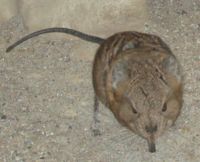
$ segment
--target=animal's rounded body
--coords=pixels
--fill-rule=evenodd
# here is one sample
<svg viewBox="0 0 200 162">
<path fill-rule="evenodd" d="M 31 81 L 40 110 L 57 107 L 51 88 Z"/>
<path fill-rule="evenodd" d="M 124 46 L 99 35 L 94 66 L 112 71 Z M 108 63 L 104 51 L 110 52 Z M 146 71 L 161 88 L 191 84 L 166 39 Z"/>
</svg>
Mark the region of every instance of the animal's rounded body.
<svg viewBox="0 0 200 162">
<path fill-rule="evenodd" d="M 156 138 L 162 134 L 167 127 L 174 123 L 180 112 L 182 104 L 182 84 L 180 67 L 175 57 L 169 48 L 159 37 L 152 35 L 135 32 L 122 32 L 114 35 L 105 40 L 101 45 L 98 50 L 95 57 L 93 67 L 93 83 L 95 92 L 99 100 L 111 110 L 119 122 L 147 140 L 149 144 L 150 153 L 155 151 L 155 146 L 154 142 Z"/>
</svg>

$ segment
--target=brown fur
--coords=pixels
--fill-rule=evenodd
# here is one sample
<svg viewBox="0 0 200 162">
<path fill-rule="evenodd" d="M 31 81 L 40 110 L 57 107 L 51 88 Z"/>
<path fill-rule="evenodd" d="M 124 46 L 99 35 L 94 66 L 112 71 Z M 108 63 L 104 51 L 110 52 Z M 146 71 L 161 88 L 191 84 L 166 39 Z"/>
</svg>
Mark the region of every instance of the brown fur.
<svg viewBox="0 0 200 162">
<path fill-rule="evenodd" d="M 125 126 L 148 141 L 150 152 L 155 152 L 155 139 L 159 137 L 165 130 L 175 122 L 180 112 L 182 104 L 182 87 L 180 67 L 175 57 L 167 45 L 157 36 L 134 32 L 124 32 L 122 33 L 118 33 L 108 38 L 99 48 L 95 57 L 93 67 L 93 83 L 96 94 L 99 100 L 111 110 L 118 121 Z"/>
</svg>

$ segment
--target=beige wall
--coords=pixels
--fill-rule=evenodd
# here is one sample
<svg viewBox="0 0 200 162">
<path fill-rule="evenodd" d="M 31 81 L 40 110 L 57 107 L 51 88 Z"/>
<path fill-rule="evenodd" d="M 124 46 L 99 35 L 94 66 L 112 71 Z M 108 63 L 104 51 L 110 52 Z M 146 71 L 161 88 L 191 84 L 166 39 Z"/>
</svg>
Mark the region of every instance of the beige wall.
<svg viewBox="0 0 200 162">
<path fill-rule="evenodd" d="M 86 32 L 90 32 L 102 34 L 107 34 L 113 31 L 113 33 L 118 31 L 125 30 L 142 30 L 141 27 L 143 28 L 144 24 L 147 20 L 146 7 L 145 0 L 81 0 L 20 0 L 0 0 L 0 24 L 8 20 L 13 16 L 19 14 L 23 17 L 24 23 L 28 30 L 32 31 L 38 29 L 57 26 L 60 27 L 67 27 L 77 29 Z"/>
<path fill-rule="evenodd" d="M 12 17 L 16 15 L 17 15 L 18 11 L 18 7 L 17 0 L 0 0 L 0 24 L 8 20 Z"/>
</svg>

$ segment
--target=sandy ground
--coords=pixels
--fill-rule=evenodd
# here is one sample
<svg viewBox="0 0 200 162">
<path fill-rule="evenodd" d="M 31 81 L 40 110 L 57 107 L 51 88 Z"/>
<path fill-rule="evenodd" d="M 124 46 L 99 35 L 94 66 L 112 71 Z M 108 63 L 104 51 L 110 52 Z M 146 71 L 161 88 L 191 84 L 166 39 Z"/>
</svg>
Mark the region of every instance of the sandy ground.
<svg viewBox="0 0 200 162">
<path fill-rule="evenodd" d="M 148 3 L 148 9 L 149 21 L 139 30 L 149 33 L 153 33 L 159 35 L 170 47 L 179 60 L 182 66 L 185 86 L 184 91 L 184 103 L 181 115 L 178 119 L 175 126 L 170 129 L 161 137 L 157 141 L 157 152 L 153 154 L 148 152 L 146 141 L 119 125 L 111 113 L 101 104 L 99 117 L 100 117 L 101 136 L 94 137 L 91 131 L 93 121 L 93 91 L 91 79 L 92 62 L 98 45 L 85 42 L 73 37 L 61 38 L 57 38 L 54 33 L 52 38 L 45 35 L 38 37 L 26 42 L 9 53 L 5 53 L 6 47 L 27 33 L 23 25 L 20 17 L 15 17 L 8 22 L 0 25 L 0 161 L 3 162 L 134 162 L 170 162 L 182 162 L 191 161 L 198 162 L 200 158 L 200 122 L 199 118 L 200 114 L 200 83 L 200 53 L 200 1 L 196 0 L 164 1 L 166 0 L 150 1 Z"/>
</svg>

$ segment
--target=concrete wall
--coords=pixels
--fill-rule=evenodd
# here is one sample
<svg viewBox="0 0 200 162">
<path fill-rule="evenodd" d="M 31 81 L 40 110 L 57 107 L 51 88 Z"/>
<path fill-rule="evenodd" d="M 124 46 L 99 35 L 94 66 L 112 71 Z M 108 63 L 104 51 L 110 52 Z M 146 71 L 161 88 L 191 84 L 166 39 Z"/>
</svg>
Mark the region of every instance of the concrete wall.
<svg viewBox="0 0 200 162">
<path fill-rule="evenodd" d="M 7 21 L 8 20 L 12 17 L 18 14 L 18 7 L 17 0 L 0 0 L 0 24 Z"/>
<path fill-rule="evenodd" d="M 147 19 L 146 9 L 146 5 L 145 0 L 106 0 L 43 0 L 0 0 L 0 23 L 6 22 L 11 18 L 19 14 L 23 17 L 25 27 L 30 31 L 36 30 L 38 29 L 57 26 L 60 27 L 68 27 L 80 30 L 86 32 L 104 34 L 106 35 L 112 31 L 113 33 L 118 31 L 125 30 L 140 30 L 140 28 L 144 26 L 144 24 Z"/>
</svg>

